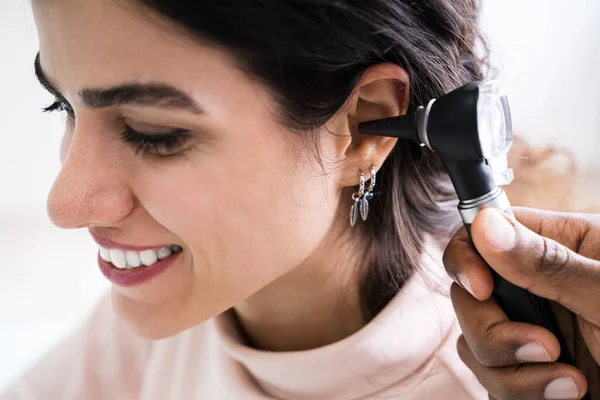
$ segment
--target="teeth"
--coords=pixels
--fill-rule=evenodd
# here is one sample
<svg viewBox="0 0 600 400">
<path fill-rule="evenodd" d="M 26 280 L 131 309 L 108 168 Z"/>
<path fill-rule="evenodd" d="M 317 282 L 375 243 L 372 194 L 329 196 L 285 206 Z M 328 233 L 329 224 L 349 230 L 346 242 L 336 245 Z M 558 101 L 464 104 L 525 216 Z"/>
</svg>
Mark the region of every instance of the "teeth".
<svg viewBox="0 0 600 400">
<path fill-rule="evenodd" d="M 128 251 L 126 253 L 126 257 L 127 267 L 130 268 L 136 268 L 140 266 L 141 264 L 140 256 L 138 252 Z"/>
<path fill-rule="evenodd" d="M 122 250 L 112 249 L 114 250 L 110 250 L 110 255 L 111 261 L 115 267 L 120 268 L 118 269 L 123 269 L 125 268 L 127 264 L 126 263 L 125 252 L 121 251 Z"/>
<path fill-rule="evenodd" d="M 148 250 L 140 252 L 140 257 L 142 264 L 146 266 L 150 266 L 154 264 L 158 261 L 158 255 L 156 251 L 152 250 Z"/>
<path fill-rule="evenodd" d="M 183 250 L 180 246 L 175 245 L 171 247 L 163 247 L 157 250 L 148 250 L 140 252 L 130 251 L 124 251 L 116 249 L 111 249 L 111 250 L 100 247 L 99 254 L 104 261 L 112 263 L 116 268 L 123 269 L 131 269 L 155 264 L 158 260 L 162 260 L 167 258 L 173 254 Z"/>
<path fill-rule="evenodd" d="M 101 247 L 100 250 L 100 255 L 103 260 L 107 262 L 111 262 L 110 253 L 110 251 Z"/>
<path fill-rule="evenodd" d="M 169 248 L 165 247 L 158 249 L 158 259 L 161 260 L 162 260 L 168 257 L 172 254 L 172 250 Z"/>
</svg>

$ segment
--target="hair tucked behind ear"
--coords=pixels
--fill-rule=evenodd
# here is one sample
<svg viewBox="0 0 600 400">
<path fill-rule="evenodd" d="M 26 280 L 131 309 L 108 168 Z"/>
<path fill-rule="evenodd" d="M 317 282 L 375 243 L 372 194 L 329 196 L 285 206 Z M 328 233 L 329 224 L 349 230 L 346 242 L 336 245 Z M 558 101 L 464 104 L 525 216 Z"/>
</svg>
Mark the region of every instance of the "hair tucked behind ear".
<svg viewBox="0 0 600 400">
<path fill-rule="evenodd" d="M 396 63 L 408 71 L 411 81 L 410 110 L 467 82 L 482 79 L 481 61 L 473 54 L 478 37 L 477 27 L 479 0 L 176 0 L 135 0 L 182 26 L 201 40 L 229 50 L 246 71 L 265 85 L 279 102 L 282 122 L 295 131 L 308 133 L 322 126 L 345 104 L 362 72 L 369 66 L 383 62 Z M 378 188 L 383 192 L 374 199 L 370 219 L 364 228 L 373 243 L 362 287 L 362 301 L 365 318 L 369 319 L 380 311 L 397 292 L 419 264 L 425 234 L 448 235 L 454 226 L 456 210 L 445 207 L 454 197 L 438 157 L 412 143 L 400 141 L 379 174 Z"/>
</svg>

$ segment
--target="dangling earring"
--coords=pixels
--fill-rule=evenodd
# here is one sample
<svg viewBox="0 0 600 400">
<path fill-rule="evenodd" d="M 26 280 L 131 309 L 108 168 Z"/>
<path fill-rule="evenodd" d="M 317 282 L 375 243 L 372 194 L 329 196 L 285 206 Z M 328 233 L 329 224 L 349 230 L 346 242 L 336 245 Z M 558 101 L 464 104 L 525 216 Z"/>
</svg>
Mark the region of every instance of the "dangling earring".
<svg viewBox="0 0 600 400">
<path fill-rule="evenodd" d="M 353 204 L 351 208 L 350 215 L 350 223 L 353 228 L 358 220 L 358 216 L 362 199 L 365 193 L 365 175 L 361 170 L 360 175 L 360 182 L 359 191 L 352 195 Z"/>
<path fill-rule="evenodd" d="M 375 169 L 371 164 L 370 168 L 371 176 L 369 187 L 362 197 L 360 206 L 361 210 L 361 216 L 364 222 L 367 220 L 369 212 L 369 202 L 373 197 L 373 192 L 375 188 L 376 182 L 376 173 Z"/>
<path fill-rule="evenodd" d="M 353 204 L 350 213 L 350 223 L 352 227 L 355 226 L 358 220 L 359 211 L 363 221 L 366 221 L 369 213 L 369 202 L 373 197 L 373 193 L 376 183 L 376 173 L 375 169 L 372 165 L 370 168 L 371 176 L 369 188 L 365 189 L 366 185 L 364 172 L 360 171 L 360 182 L 359 191 L 352 195 Z"/>
</svg>

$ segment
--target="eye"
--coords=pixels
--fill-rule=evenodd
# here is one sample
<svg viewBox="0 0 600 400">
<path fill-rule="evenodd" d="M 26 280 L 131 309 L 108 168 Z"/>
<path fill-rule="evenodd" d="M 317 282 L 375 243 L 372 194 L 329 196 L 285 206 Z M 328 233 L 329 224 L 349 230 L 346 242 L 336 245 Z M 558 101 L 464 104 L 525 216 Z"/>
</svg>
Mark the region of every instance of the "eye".
<svg viewBox="0 0 600 400">
<path fill-rule="evenodd" d="M 163 133 L 146 133 L 140 132 L 126 125 L 125 131 L 121 135 L 122 139 L 133 147 L 136 155 L 142 153 L 145 155 L 155 156 L 164 158 L 181 154 L 181 149 L 185 144 L 189 138 L 190 132 L 183 129 L 176 129 Z M 73 108 L 69 103 L 62 99 L 57 99 L 54 103 L 42 109 L 42 112 L 47 113 L 59 112 L 67 114 L 68 121 L 74 121 L 75 115 Z"/>
<path fill-rule="evenodd" d="M 61 99 L 57 99 L 54 103 L 42 109 L 42 112 L 46 113 L 61 112 L 66 113 L 68 118 L 72 120 L 75 118 L 74 110 L 69 103 Z"/>
<path fill-rule="evenodd" d="M 165 133 L 155 134 L 157 133 L 149 134 L 139 132 L 128 126 L 125 131 L 121 134 L 122 139 L 133 147 L 136 155 L 140 153 L 146 155 L 162 157 L 167 157 L 182 154 L 181 150 L 189 138 L 191 132 L 181 129 L 175 129 Z"/>
</svg>

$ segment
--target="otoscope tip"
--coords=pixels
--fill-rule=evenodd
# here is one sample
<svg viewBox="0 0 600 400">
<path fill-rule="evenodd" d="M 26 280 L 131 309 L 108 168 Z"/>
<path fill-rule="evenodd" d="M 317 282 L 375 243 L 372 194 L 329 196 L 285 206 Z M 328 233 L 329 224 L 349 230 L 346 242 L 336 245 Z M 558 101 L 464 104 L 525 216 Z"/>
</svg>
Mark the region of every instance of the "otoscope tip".
<svg viewBox="0 0 600 400">
<path fill-rule="evenodd" d="M 361 134 L 392 137 L 403 139 L 417 140 L 415 118 L 414 114 L 384 119 L 369 121 L 358 124 L 358 129 Z"/>
</svg>

